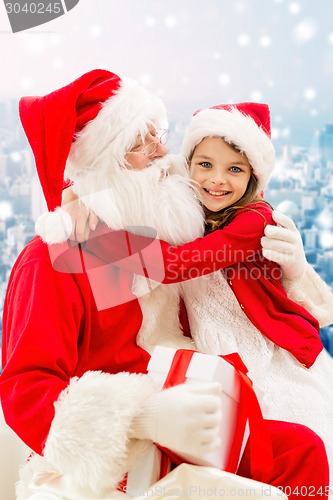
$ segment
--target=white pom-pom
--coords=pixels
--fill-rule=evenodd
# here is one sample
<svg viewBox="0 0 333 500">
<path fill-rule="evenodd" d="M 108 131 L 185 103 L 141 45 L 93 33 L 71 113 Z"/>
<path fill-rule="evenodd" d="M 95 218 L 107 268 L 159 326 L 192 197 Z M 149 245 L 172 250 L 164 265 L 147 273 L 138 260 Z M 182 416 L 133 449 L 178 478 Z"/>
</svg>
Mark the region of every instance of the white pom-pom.
<svg viewBox="0 0 333 500">
<path fill-rule="evenodd" d="M 52 244 L 61 243 L 67 240 L 72 232 L 73 227 L 72 222 L 70 215 L 59 207 L 58 207 L 52 212 L 47 212 L 41 215 L 37 220 L 35 226 L 36 233 L 41 237 L 44 242 L 48 244 Z"/>
</svg>

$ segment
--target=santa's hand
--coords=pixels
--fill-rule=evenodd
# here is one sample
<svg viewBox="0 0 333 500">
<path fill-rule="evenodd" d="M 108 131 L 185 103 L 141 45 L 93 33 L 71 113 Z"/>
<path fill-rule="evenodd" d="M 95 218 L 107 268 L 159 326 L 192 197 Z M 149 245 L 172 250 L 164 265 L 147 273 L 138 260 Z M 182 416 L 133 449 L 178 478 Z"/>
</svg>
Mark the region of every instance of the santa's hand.
<svg viewBox="0 0 333 500">
<path fill-rule="evenodd" d="M 263 256 L 268 259 L 279 264 L 283 274 L 283 278 L 290 281 L 295 281 L 301 279 L 304 275 L 307 264 L 302 241 L 301 236 L 294 223 L 288 216 L 277 211 L 273 211 L 273 219 L 278 224 L 277 226 L 267 225 L 265 229 L 265 236 L 262 237 L 261 242 L 263 249 Z"/>
<path fill-rule="evenodd" d="M 96 214 L 88 210 L 80 201 L 75 194 L 70 186 L 62 191 L 62 210 L 70 216 L 72 223 L 72 231 L 69 237 L 69 239 L 80 243 L 88 240 L 90 231 L 95 229 L 98 222 L 98 218 Z"/>
<path fill-rule="evenodd" d="M 140 413 L 134 420 L 133 424 L 132 437 L 140 439 L 149 439 L 179 454 L 188 454 L 200 457 L 220 446 L 219 428 L 222 416 L 220 395 L 221 389 L 220 384 L 214 382 L 195 385 L 187 384 L 178 385 L 157 393 L 149 399 Z"/>
</svg>

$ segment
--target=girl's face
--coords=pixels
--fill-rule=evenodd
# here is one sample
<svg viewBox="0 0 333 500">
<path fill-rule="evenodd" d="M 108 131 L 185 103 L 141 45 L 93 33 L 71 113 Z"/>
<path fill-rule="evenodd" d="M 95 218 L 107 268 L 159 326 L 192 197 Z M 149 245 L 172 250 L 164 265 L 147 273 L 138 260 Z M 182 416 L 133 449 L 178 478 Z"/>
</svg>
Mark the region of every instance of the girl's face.
<svg viewBox="0 0 333 500">
<path fill-rule="evenodd" d="M 220 137 L 206 137 L 195 148 L 190 165 L 190 174 L 193 180 L 199 184 L 199 188 L 204 206 L 210 211 L 217 212 L 239 201 L 246 191 L 251 176 L 252 170 L 250 164 L 245 156 L 235 150 Z"/>
</svg>

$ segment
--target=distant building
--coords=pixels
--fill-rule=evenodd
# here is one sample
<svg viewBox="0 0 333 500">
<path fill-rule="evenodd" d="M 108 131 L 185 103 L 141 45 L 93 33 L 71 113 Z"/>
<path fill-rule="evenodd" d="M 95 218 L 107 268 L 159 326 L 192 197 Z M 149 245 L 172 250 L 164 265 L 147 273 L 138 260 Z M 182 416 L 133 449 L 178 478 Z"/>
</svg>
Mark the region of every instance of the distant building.
<svg viewBox="0 0 333 500">
<path fill-rule="evenodd" d="M 328 124 L 319 132 L 319 150 L 320 158 L 322 166 L 327 166 L 327 162 L 333 162 L 333 124 Z"/>
</svg>

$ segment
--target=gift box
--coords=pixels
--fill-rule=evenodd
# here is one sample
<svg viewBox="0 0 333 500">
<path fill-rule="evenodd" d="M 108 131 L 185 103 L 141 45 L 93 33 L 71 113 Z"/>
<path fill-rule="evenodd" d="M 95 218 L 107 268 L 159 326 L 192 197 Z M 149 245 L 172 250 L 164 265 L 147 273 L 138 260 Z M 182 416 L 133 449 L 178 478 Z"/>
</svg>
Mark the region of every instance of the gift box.
<svg viewBox="0 0 333 500">
<path fill-rule="evenodd" d="M 202 457 L 187 455 L 178 456 L 170 450 L 152 444 L 143 457 L 133 465 L 126 478 L 124 490 L 129 497 L 137 495 L 147 490 L 169 472 L 171 463 L 178 465 L 184 463 L 214 467 L 232 473 L 236 472 L 244 448 L 250 434 L 250 462 L 252 474 L 258 474 L 263 468 L 267 470 L 273 466 L 273 461 L 270 437 L 260 410 L 260 406 L 250 380 L 246 375 L 247 369 L 237 353 L 224 356 L 219 356 L 204 354 L 189 350 L 178 350 L 166 347 L 156 346 L 148 364 L 148 371 L 158 387 L 162 390 L 182 383 L 186 384 L 217 381 L 221 386 L 221 398 L 223 415 L 220 428 L 221 444 L 220 448 Z"/>
<path fill-rule="evenodd" d="M 182 455 L 181 461 L 197 465 L 212 466 L 230 472 L 236 471 L 250 432 L 253 437 L 250 456 L 252 472 L 261 468 L 263 464 L 266 466 L 272 459 L 271 444 L 257 398 L 253 389 L 251 380 L 246 375 L 247 370 L 238 354 L 223 356 L 210 355 L 188 350 L 177 350 L 166 347 L 156 346 L 153 352 L 148 367 L 148 372 L 161 389 L 182 383 L 191 384 L 216 381 L 221 384 L 222 419 L 220 428 L 221 444 L 220 448 L 201 457 L 189 455 Z"/>
<path fill-rule="evenodd" d="M 123 489 L 127 496 L 134 497 L 142 495 L 156 482 L 161 478 L 164 477 L 169 470 L 169 461 L 167 470 L 163 470 L 163 462 L 162 464 L 163 457 L 162 452 L 152 443 L 145 452 L 127 473 L 127 477 Z"/>
</svg>

